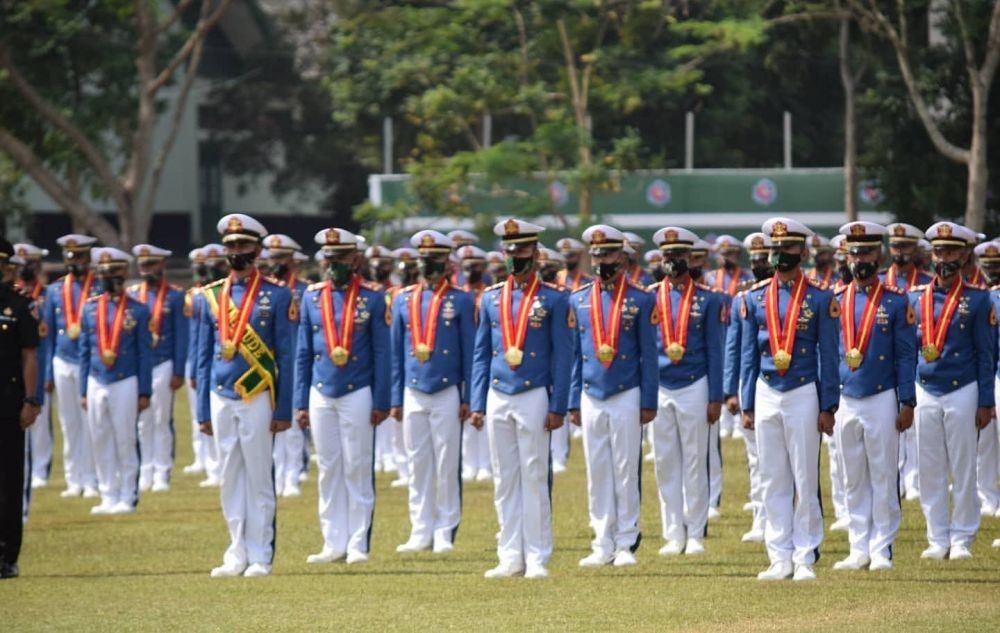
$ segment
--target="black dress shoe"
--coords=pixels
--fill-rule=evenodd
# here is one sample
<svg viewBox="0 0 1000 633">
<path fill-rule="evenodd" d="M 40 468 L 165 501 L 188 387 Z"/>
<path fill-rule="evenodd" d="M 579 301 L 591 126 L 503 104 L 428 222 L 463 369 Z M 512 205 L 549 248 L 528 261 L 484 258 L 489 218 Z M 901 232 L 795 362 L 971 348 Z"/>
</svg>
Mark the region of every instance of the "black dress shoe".
<svg viewBox="0 0 1000 633">
<path fill-rule="evenodd" d="M 17 565 L 12 563 L 5 563 L 0 566 L 0 578 L 4 579 L 15 578 L 19 576 L 19 570 Z"/>
</svg>

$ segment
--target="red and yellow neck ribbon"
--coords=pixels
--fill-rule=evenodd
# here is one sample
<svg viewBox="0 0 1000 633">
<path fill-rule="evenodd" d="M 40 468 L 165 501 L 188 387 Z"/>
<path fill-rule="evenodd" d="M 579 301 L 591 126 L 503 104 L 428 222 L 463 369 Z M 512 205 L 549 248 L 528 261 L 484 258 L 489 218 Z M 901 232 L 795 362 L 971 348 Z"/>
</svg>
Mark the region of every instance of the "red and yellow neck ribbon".
<svg viewBox="0 0 1000 633">
<path fill-rule="evenodd" d="M 790 366 L 794 345 L 797 321 L 807 284 L 804 276 L 800 273 L 795 279 L 791 297 L 787 306 L 784 325 L 780 321 L 778 291 L 781 283 L 777 276 L 773 277 L 767 289 L 765 299 L 765 314 L 771 353 L 778 374 L 784 376 Z"/>
<path fill-rule="evenodd" d="M 562 270 L 558 272 L 557 278 L 558 284 L 561 289 L 567 289 L 573 292 L 579 289 L 582 284 L 583 274 L 579 268 L 570 275 L 569 270 Z"/>
<path fill-rule="evenodd" d="M 332 283 L 327 281 L 321 291 L 320 301 L 322 325 L 328 354 L 332 362 L 339 367 L 343 367 L 348 362 L 351 353 L 355 320 L 354 316 L 361 285 L 361 277 L 355 273 L 350 281 L 345 294 L 339 329 L 336 319 L 336 314 L 333 302 Z"/>
<path fill-rule="evenodd" d="M 732 273 L 728 285 L 728 287 L 724 288 L 725 282 L 725 269 L 723 268 L 718 269 L 716 274 L 714 288 L 717 290 L 725 290 L 726 294 L 731 297 L 736 295 L 740 281 L 742 271 L 741 267 L 736 267 Z"/>
<path fill-rule="evenodd" d="M 72 273 L 68 273 L 63 280 L 62 296 L 63 310 L 65 316 L 67 336 L 73 341 L 80 336 L 80 324 L 84 305 L 89 296 L 93 278 L 93 271 L 88 271 L 83 280 L 79 297 L 79 302 L 75 307 L 73 303 L 72 292 L 74 277 Z"/>
<path fill-rule="evenodd" d="M 933 292 L 937 280 L 932 280 L 926 287 L 921 298 L 921 352 L 927 362 L 932 362 L 939 358 L 943 350 L 951 320 L 962 296 L 964 285 L 959 277 L 946 296 L 940 316 L 936 324 L 934 317 L 934 299 Z"/>
<path fill-rule="evenodd" d="M 667 356 L 673 364 L 678 364 L 684 356 L 688 331 L 688 323 L 695 292 L 695 285 L 692 280 L 687 279 L 681 291 L 681 301 L 678 311 L 678 317 L 674 326 L 670 294 L 670 284 L 665 281 L 660 284 L 657 299 L 657 308 L 660 313 L 660 324 L 663 347 Z"/>
<path fill-rule="evenodd" d="M 162 278 L 157 289 L 151 313 L 149 329 L 152 334 L 152 346 L 156 347 L 159 341 L 161 329 L 162 315 L 169 284 Z M 148 285 L 144 280 L 141 284 L 139 292 L 139 302 L 143 304 L 147 304 L 148 298 Z"/>
<path fill-rule="evenodd" d="M 904 290 L 908 290 L 917 284 L 919 271 L 916 266 L 912 266 L 905 286 L 899 286 L 898 281 L 898 266 L 894 263 L 891 264 L 886 273 L 885 285 L 900 287 Z"/>
<path fill-rule="evenodd" d="M 860 327 L 856 327 L 855 320 L 855 306 L 857 291 L 857 286 L 853 283 L 849 285 L 844 292 L 844 303 L 841 315 L 841 323 L 845 354 L 845 362 L 850 370 L 854 371 L 861 365 L 872 335 L 875 317 L 883 292 L 883 285 L 876 279 L 868 293 L 868 299 L 862 314 Z"/>
<path fill-rule="evenodd" d="M 97 336 L 98 350 L 102 363 L 109 369 L 114 366 L 120 349 L 121 335 L 126 305 L 128 301 L 124 293 L 118 297 L 118 302 L 109 333 L 107 320 L 108 310 L 108 303 L 111 296 L 106 292 L 99 297 L 97 307 Z"/>
<path fill-rule="evenodd" d="M 260 288 L 262 276 L 255 269 L 251 273 L 246 285 L 246 289 L 237 312 L 237 319 L 232 329 L 230 325 L 230 306 L 233 275 L 227 277 L 221 290 L 218 301 L 219 308 L 218 331 L 221 353 L 224 359 L 229 361 L 234 358 L 250 318 L 257 295 Z"/>
<path fill-rule="evenodd" d="M 608 326 L 606 330 L 604 326 L 605 322 L 601 297 L 601 283 L 594 283 L 591 287 L 590 300 L 592 333 L 594 348 L 600 362 L 606 368 L 610 367 L 618 351 L 621 318 L 625 292 L 628 285 L 625 275 L 620 275 L 613 289 L 612 301 L 610 307 L 611 314 L 607 320 Z"/>
<path fill-rule="evenodd" d="M 428 361 L 434 349 L 436 338 L 438 316 L 444 296 L 450 287 L 446 277 L 439 282 L 433 293 L 429 307 L 426 321 L 422 326 L 421 310 L 422 296 L 425 286 L 423 281 L 419 282 L 408 297 L 411 340 L 413 352 L 418 361 L 422 363 Z"/>
<path fill-rule="evenodd" d="M 833 269 L 832 267 L 829 267 L 823 276 L 822 283 L 828 286 L 832 277 Z M 817 269 L 813 268 L 809 273 L 809 279 L 816 281 L 818 276 Z"/>
<path fill-rule="evenodd" d="M 523 362 L 524 348 L 529 317 L 539 286 L 539 279 L 537 274 L 533 273 L 528 281 L 521 298 L 515 322 L 513 315 L 513 294 L 515 282 L 513 275 L 508 277 L 501 290 L 500 305 L 500 321 L 502 340 L 505 352 L 505 359 L 511 368 L 515 369 Z"/>
</svg>

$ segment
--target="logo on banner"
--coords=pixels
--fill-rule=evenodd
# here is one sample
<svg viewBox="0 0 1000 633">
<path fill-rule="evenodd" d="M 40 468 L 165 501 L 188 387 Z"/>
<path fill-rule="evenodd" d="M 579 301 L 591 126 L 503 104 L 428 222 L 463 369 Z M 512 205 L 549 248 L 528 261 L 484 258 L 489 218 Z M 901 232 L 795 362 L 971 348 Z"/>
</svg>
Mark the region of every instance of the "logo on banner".
<svg viewBox="0 0 1000 633">
<path fill-rule="evenodd" d="M 755 202 L 762 206 L 769 206 L 777 199 L 777 188 L 774 182 L 767 178 L 762 178 L 755 183 L 752 190 L 752 197 Z"/>
<path fill-rule="evenodd" d="M 551 203 L 557 207 L 562 207 L 568 202 L 569 194 L 566 185 L 558 181 L 554 181 L 548 185 L 547 192 Z"/>
<path fill-rule="evenodd" d="M 878 204 L 884 200 L 884 195 L 879 185 L 877 180 L 865 180 L 860 183 L 858 194 L 861 201 L 867 204 Z"/>
<path fill-rule="evenodd" d="M 661 179 L 656 179 L 646 188 L 646 199 L 652 206 L 661 207 L 670 203 L 672 196 L 671 188 L 668 182 Z"/>
</svg>

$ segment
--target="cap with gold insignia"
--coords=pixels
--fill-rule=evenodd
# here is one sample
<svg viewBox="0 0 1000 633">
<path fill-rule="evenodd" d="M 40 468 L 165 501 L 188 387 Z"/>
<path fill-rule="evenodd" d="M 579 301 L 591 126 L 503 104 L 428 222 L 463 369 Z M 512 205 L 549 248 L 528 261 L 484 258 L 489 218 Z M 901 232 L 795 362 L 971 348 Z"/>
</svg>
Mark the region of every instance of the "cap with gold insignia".
<svg viewBox="0 0 1000 633">
<path fill-rule="evenodd" d="M 657 249 L 645 251 L 644 257 L 645 261 L 650 264 L 658 263 L 663 260 L 663 255 L 661 251 Z"/>
<path fill-rule="evenodd" d="M 977 244 L 982 243 L 986 241 L 986 234 L 982 233 L 976 233 L 976 242 Z"/>
<path fill-rule="evenodd" d="M 885 227 L 876 223 L 865 221 L 855 221 L 842 225 L 839 229 L 839 233 L 843 238 L 843 247 L 853 253 L 868 249 L 881 247 L 883 243 L 883 238 L 888 232 Z M 831 243 L 832 248 L 838 248 Z"/>
<path fill-rule="evenodd" d="M 542 265 L 548 263 L 554 263 L 560 265 L 565 265 L 565 257 L 559 251 L 543 246 L 539 247 L 539 264 Z"/>
<path fill-rule="evenodd" d="M 445 235 L 435 230 L 425 229 L 414 234 L 410 240 L 412 246 L 417 249 L 419 255 L 430 254 L 450 253 L 452 249 L 452 244 L 450 239 Z"/>
<path fill-rule="evenodd" d="M 762 232 L 770 238 L 773 244 L 778 245 L 785 243 L 805 242 L 807 238 L 813 236 L 815 233 L 802 223 L 790 218 L 782 217 L 775 217 L 767 220 L 762 226 Z"/>
<path fill-rule="evenodd" d="M 314 261 L 318 262 L 322 262 L 326 260 L 325 259 L 324 254 L 322 250 L 318 250 L 320 251 L 315 252 L 313 257 Z"/>
<path fill-rule="evenodd" d="M 965 227 L 952 222 L 942 221 L 934 224 L 925 233 L 926 238 L 931 242 L 932 246 L 968 246 L 975 243 L 977 234 L 973 231 Z"/>
<path fill-rule="evenodd" d="M 713 247 L 715 251 L 721 254 L 736 252 L 741 251 L 741 243 L 734 237 L 727 234 L 716 236 Z"/>
<path fill-rule="evenodd" d="M 917 243 L 918 248 L 922 251 L 927 252 L 932 252 L 932 247 L 931 243 L 927 239 L 921 238 Z"/>
<path fill-rule="evenodd" d="M 582 253 L 586 248 L 584 244 L 578 240 L 570 237 L 560 238 L 556 243 L 556 248 L 563 253 Z"/>
<path fill-rule="evenodd" d="M 829 239 L 822 235 L 814 234 L 808 238 L 807 243 L 811 251 L 816 252 L 828 252 L 836 249 L 831 246 Z"/>
<path fill-rule="evenodd" d="M 598 224 L 587 228 L 582 235 L 582 242 L 589 244 L 589 251 L 591 255 L 601 255 L 613 251 L 622 249 L 626 239 L 624 234 L 619 230 L 606 224 Z"/>
<path fill-rule="evenodd" d="M 464 261 L 486 261 L 486 252 L 482 249 L 473 245 L 466 245 L 456 249 L 456 254 L 459 260 Z"/>
<path fill-rule="evenodd" d="M 269 234 L 264 238 L 263 243 L 273 254 L 281 254 L 289 252 L 301 251 L 302 247 L 292 238 L 284 234 Z"/>
<path fill-rule="evenodd" d="M 163 259 L 172 255 L 172 251 L 164 249 L 148 244 L 140 244 L 132 247 L 132 253 L 137 259 L 141 263 L 145 261 L 158 261 Z"/>
<path fill-rule="evenodd" d="M 694 242 L 691 249 L 691 253 L 697 255 L 706 255 L 711 249 L 711 245 L 706 241 L 698 237 Z"/>
<path fill-rule="evenodd" d="M 271 253 L 270 249 L 264 248 L 263 247 L 257 257 L 257 261 L 269 261 L 271 258 Z"/>
<path fill-rule="evenodd" d="M 764 255 L 769 254 L 771 246 L 770 238 L 762 232 L 755 232 L 747 235 L 744 239 L 743 246 L 751 256 L 756 255 Z"/>
<path fill-rule="evenodd" d="M 845 242 L 846 236 L 842 234 L 838 234 L 830 239 L 830 244 L 836 251 L 835 255 L 845 255 L 847 252 L 847 248 Z"/>
<path fill-rule="evenodd" d="M 924 232 L 917 227 L 910 224 L 902 223 L 892 223 L 886 226 L 890 244 L 901 243 L 914 243 L 924 237 Z"/>
<path fill-rule="evenodd" d="M 260 222 L 245 214 L 237 213 L 233 213 L 225 216 L 220 219 L 217 224 L 217 230 L 222 237 L 222 243 L 240 240 L 245 240 L 260 241 L 268 233 L 266 229 Z"/>
<path fill-rule="evenodd" d="M 666 251 L 673 250 L 690 250 L 699 239 L 697 235 L 691 231 L 680 227 L 669 226 L 660 229 L 653 235 L 653 241 L 658 245 L 660 250 Z"/>
<path fill-rule="evenodd" d="M 318 231 L 314 236 L 314 242 L 321 245 L 321 251 L 331 254 L 346 251 L 353 251 L 357 249 L 357 236 L 351 232 L 338 228 L 329 228 Z"/>
<path fill-rule="evenodd" d="M 975 253 L 980 262 L 985 263 L 995 263 L 1000 262 L 1000 242 L 994 241 L 988 241 L 980 244 L 975 247 Z"/>
<path fill-rule="evenodd" d="M 504 254 L 497 251 L 491 251 L 487 253 L 486 259 L 489 264 L 505 264 L 505 259 Z"/>
<path fill-rule="evenodd" d="M 365 250 L 365 257 L 370 260 L 389 259 L 393 258 L 392 252 L 388 249 L 380 245 L 372 245 Z"/>
<path fill-rule="evenodd" d="M 210 243 L 203 246 L 202 249 L 205 259 L 209 261 L 223 259 L 226 257 L 224 248 L 221 244 L 215 243 Z"/>
<path fill-rule="evenodd" d="M 26 243 L 17 243 L 13 245 L 15 255 L 27 260 L 40 259 L 49 255 L 49 251 L 46 249 L 40 248 L 32 244 Z"/>
<path fill-rule="evenodd" d="M 122 250 L 112 247 L 98 247 L 91 250 L 91 257 L 92 263 L 98 267 L 98 270 L 111 270 L 126 266 L 133 261 L 133 257 L 128 253 Z"/>
<path fill-rule="evenodd" d="M 299 262 L 305 262 L 309 261 L 309 257 L 301 251 L 295 251 L 293 254 L 293 260 Z"/>
<path fill-rule="evenodd" d="M 480 240 L 476 234 L 466 230 L 458 229 L 447 233 L 447 237 L 450 241 L 451 245 L 456 249 L 462 246 L 476 244 Z"/>
<path fill-rule="evenodd" d="M 355 236 L 357 241 L 356 244 L 356 249 L 363 254 L 366 250 L 368 246 L 367 243 L 367 239 L 363 235 L 357 234 Z"/>
<path fill-rule="evenodd" d="M 506 252 L 514 252 L 520 245 L 538 242 L 539 234 L 545 230 L 542 226 L 514 218 L 507 218 L 496 223 L 493 228 L 494 234 L 501 238 L 502 249 Z"/>
<path fill-rule="evenodd" d="M 626 231 L 622 233 L 625 237 L 625 241 L 630 245 L 637 251 L 645 244 L 646 240 L 637 234 L 633 232 Z"/>
<path fill-rule="evenodd" d="M 203 263 L 205 259 L 205 256 L 203 248 L 196 248 L 189 251 L 188 258 L 190 262 L 197 263 Z"/>
<path fill-rule="evenodd" d="M 404 262 L 407 261 L 414 260 L 418 257 L 418 253 L 415 249 L 408 247 L 403 247 L 393 250 L 391 254 L 393 258 Z"/>
<path fill-rule="evenodd" d="M 9 262 L 16 266 L 24 266 L 27 262 L 23 257 L 16 255 L 9 256 Z M 7 257 L 7 254 L 0 249 L 0 260 Z"/>
<path fill-rule="evenodd" d="M 68 234 L 60 237 L 56 240 L 57 244 L 62 247 L 63 255 L 64 259 L 88 258 L 88 253 L 97 241 L 95 237 L 79 234 Z"/>
</svg>

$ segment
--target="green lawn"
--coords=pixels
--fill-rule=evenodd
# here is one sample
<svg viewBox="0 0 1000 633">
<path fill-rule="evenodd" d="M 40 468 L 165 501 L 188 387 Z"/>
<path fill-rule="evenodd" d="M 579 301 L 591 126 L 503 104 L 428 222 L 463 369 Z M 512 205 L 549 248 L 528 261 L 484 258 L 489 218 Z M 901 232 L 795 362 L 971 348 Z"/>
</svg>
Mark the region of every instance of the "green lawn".
<svg viewBox="0 0 1000 633">
<path fill-rule="evenodd" d="M 659 557 L 659 512 L 651 463 L 645 463 L 642 518 L 645 540 L 638 553 L 639 566 L 624 571 L 612 568 L 582 570 L 576 564 L 589 548 L 582 449 L 575 443 L 569 472 L 556 478 L 554 493 L 555 545 L 549 579 L 486 581 L 481 574 L 495 563 L 494 538 L 496 523 L 489 484 L 465 485 L 463 522 L 452 555 L 397 555 L 394 548 L 409 535 L 404 491 L 387 487 L 394 475 L 379 475 L 371 562 L 364 566 L 306 566 L 304 558 L 322 547 L 316 514 L 315 472 L 300 499 L 279 499 L 277 545 L 273 577 L 261 579 L 211 579 L 207 572 L 218 563 L 228 542 L 216 491 L 197 488 L 198 477 L 177 475 L 170 494 L 145 494 L 135 516 L 97 518 L 87 514 L 92 500 L 58 498 L 63 482 L 58 466 L 49 488 L 36 492 L 21 559 L 22 578 L 0 583 L 0 631 L 57 630 L 359 630 L 585 630 L 589 631 L 736 630 L 996 630 L 1000 621 L 1000 551 L 989 546 L 1000 534 L 1000 519 L 986 519 L 973 549 L 974 559 L 955 563 L 922 561 L 918 557 L 925 545 L 923 521 L 918 504 L 905 503 L 903 528 L 897 540 L 896 569 L 882 574 L 833 572 L 829 566 L 847 553 L 845 533 L 828 534 L 814 584 L 760 583 L 753 576 L 767 565 L 762 545 L 738 542 L 750 519 L 741 509 L 747 488 L 742 442 L 723 440 L 727 476 L 721 520 L 711 523 L 706 555 L 696 559 Z M 191 462 L 186 403 L 178 401 L 178 468 Z"/>
</svg>

